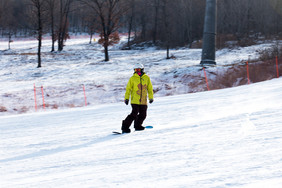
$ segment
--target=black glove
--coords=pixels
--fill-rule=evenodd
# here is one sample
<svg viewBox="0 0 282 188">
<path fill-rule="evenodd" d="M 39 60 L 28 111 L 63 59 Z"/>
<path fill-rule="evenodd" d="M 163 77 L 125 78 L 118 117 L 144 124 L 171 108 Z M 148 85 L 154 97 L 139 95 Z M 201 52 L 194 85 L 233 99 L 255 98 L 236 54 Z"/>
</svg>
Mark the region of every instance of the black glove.
<svg viewBox="0 0 282 188">
<path fill-rule="evenodd" d="M 155 100 L 151 99 L 149 101 L 150 104 L 154 102 L 153 101 Z"/>
<path fill-rule="evenodd" d="M 124 102 L 127 106 L 129 104 L 129 100 L 127 99 L 125 99 Z"/>
</svg>

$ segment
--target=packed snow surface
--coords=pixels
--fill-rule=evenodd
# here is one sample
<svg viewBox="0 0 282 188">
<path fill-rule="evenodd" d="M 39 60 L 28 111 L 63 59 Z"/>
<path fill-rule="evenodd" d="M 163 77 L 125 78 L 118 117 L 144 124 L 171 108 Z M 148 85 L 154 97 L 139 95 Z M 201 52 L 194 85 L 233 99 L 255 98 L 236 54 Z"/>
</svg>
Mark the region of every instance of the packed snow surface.
<svg viewBox="0 0 282 188">
<path fill-rule="evenodd" d="M 154 126 L 155 128 L 124 135 L 112 135 L 112 131 L 120 129 L 121 121 L 130 111 L 130 107 L 122 103 L 118 103 L 99 105 L 89 107 L 0 117 L 0 155 L 1 187 L 145 187 L 193 187 L 197 188 L 222 187 L 268 187 L 277 188 L 282 186 L 282 151 L 281 147 L 282 137 L 282 99 L 282 78 L 273 80 L 234 88 L 182 95 L 156 98 L 154 103 L 149 105 L 148 114 L 145 124 Z"/>
<path fill-rule="evenodd" d="M 0 69 L 0 107 L 3 111 L 0 118 L 0 188 L 29 187 L 39 188 L 50 187 L 142 187 L 175 187 L 208 188 L 213 187 L 280 188 L 282 184 L 282 126 L 282 78 L 234 88 L 187 94 L 190 88 L 178 81 L 181 76 L 199 71 L 200 50 L 185 48 L 171 51 L 177 59 L 165 60 L 165 50 L 152 49 L 123 51 L 116 47 L 110 49 L 110 62 L 103 62 L 104 55 L 100 46 L 96 44 L 89 45 L 86 38 L 68 40 L 63 52 L 50 53 L 50 41 L 45 40 L 43 44 L 42 68 L 36 68 L 36 41 L 16 41 L 11 44 L 11 50 L 6 50 L 6 42 L 0 41 L 1 58 Z M 154 103 L 149 105 L 147 118 L 144 125 L 154 125 L 153 129 L 122 135 L 113 135 L 111 131 L 120 131 L 121 121 L 130 113 L 131 108 L 122 102 L 126 83 L 132 74 L 132 66 L 137 62 L 144 63 L 146 71 L 150 76 L 156 90 Z M 255 46 L 230 50 L 224 49 L 217 52 L 217 62 L 219 66 L 238 62 L 257 56 L 257 50 L 268 47 L 272 44 L 262 44 Z M 63 108 L 42 110 L 42 105 L 35 113 L 33 86 L 44 86 L 45 104 L 69 104 L 69 106 L 81 106 L 81 108 Z M 88 105 L 84 107 L 82 85 L 85 85 Z M 37 104 L 41 106 L 40 89 L 37 88 Z"/>
</svg>

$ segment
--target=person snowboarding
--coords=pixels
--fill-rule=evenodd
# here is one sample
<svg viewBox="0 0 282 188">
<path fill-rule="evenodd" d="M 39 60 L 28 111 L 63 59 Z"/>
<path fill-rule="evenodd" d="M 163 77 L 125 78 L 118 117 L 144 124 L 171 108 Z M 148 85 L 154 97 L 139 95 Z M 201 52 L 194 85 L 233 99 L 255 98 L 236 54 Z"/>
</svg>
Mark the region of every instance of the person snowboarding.
<svg viewBox="0 0 282 188">
<path fill-rule="evenodd" d="M 122 121 L 122 128 L 121 126 L 122 133 L 129 133 L 131 132 L 130 127 L 133 121 L 134 121 L 134 127 L 136 131 L 141 131 L 145 129 L 145 128 L 146 127 L 142 126 L 143 122 L 146 118 L 147 114 L 147 98 L 149 99 L 149 103 L 153 103 L 154 100 L 153 95 L 153 87 L 149 76 L 145 74 L 144 70 L 144 66 L 141 63 L 137 63 L 134 67 L 134 74 L 129 80 L 126 87 L 125 97 L 124 101 L 126 105 L 128 105 L 130 99 L 132 109 L 131 113 Z"/>
</svg>

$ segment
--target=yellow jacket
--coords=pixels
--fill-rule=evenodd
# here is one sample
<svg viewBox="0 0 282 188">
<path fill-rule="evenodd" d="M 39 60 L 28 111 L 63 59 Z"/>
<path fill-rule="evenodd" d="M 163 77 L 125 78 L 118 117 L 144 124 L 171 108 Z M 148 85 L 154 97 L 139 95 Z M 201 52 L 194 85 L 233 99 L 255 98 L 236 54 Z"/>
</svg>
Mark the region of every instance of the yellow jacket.
<svg viewBox="0 0 282 188">
<path fill-rule="evenodd" d="M 153 87 L 150 78 L 145 74 L 144 74 L 140 77 L 138 74 L 134 73 L 134 75 L 130 78 L 126 87 L 125 99 L 129 100 L 129 99 L 131 95 L 131 104 L 146 105 L 147 105 L 147 94 L 148 94 L 149 99 L 153 99 Z"/>
</svg>

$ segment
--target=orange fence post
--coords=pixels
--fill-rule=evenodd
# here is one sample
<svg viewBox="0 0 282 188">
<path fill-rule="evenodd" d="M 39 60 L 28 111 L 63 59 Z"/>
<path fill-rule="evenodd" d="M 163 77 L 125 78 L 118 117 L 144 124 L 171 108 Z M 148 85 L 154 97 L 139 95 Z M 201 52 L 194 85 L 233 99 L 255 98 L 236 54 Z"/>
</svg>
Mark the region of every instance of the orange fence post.
<svg viewBox="0 0 282 188">
<path fill-rule="evenodd" d="M 250 84 L 249 70 L 249 68 L 248 61 L 246 62 L 247 74 L 248 84 Z"/>
<path fill-rule="evenodd" d="M 205 79 L 208 91 L 210 91 L 209 85 L 208 82 L 206 73 L 205 68 L 206 67 L 203 67 L 204 75 L 205 75 Z"/>
</svg>

